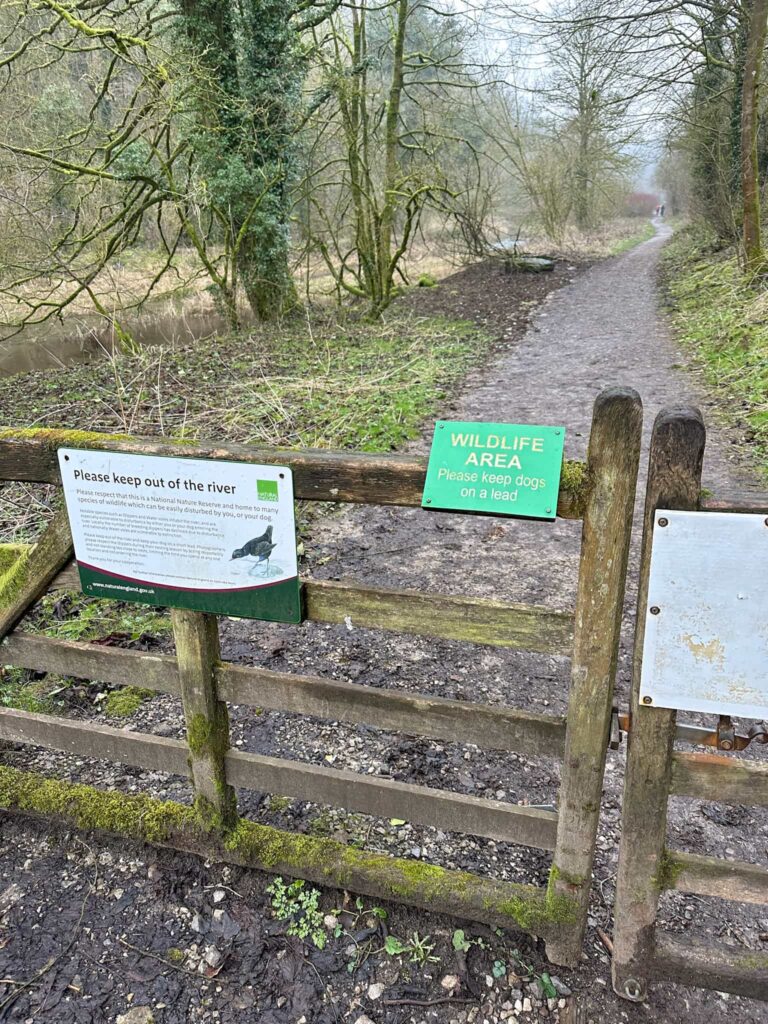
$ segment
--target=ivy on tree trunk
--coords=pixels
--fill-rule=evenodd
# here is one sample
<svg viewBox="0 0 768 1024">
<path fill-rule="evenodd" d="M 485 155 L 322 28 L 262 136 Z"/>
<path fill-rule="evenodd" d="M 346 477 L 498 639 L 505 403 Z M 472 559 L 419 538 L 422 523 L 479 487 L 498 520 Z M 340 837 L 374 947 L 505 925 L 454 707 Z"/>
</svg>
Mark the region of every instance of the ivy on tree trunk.
<svg viewBox="0 0 768 1024">
<path fill-rule="evenodd" d="M 290 178 L 294 167 L 294 119 L 299 102 L 303 68 L 296 28 L 291 20 L 296 8 L 293 0 L 182 0 L 180 14 L 184 34 L 204 67 L 210 89 L 198 90 L 194 146 L 200 166 L 203 191 L 222 233 L 233 270 L 224 288 L 214 280 L 232 320 L 238 281 L 258 319 L 274 319 L 297 301 L 289 263 Z"/>
</svg>

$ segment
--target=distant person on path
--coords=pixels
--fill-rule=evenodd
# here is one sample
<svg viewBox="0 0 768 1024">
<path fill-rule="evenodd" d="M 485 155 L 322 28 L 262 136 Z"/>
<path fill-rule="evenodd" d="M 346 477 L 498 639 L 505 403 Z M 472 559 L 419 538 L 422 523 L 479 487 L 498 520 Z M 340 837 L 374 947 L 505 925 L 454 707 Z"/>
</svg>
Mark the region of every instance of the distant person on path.
<svg viewBox="0 0 768 1024">
<path fill-rule="evenodd" d="M 665 204 L 661 204 L 659 211 L 659 215 L 663 218 L 665 214 Z"/>
</svg>

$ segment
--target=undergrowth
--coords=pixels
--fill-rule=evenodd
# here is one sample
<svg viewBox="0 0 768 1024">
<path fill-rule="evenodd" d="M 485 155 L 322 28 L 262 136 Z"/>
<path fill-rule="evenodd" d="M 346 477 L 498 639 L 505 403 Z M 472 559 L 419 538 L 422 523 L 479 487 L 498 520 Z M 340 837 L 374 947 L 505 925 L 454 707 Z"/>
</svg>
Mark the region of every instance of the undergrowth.
<svg viewBox="0 0 768 1024">
<path fill-rule="evenodd" d="M 704 371 L 707 381 L 720 398 L 722 406 L 730 420 L 747 424 L 746 439 L 753 443 L 763 471 L 768 473 L 768 286 L 763 282 L 750 281 L 743 273 L 735 250 L 721 247 L 707 231 L 699 226 L 689 226 L 679 232 L 665 248 L 662 259 L 663 280 L 672 310 L 673 322 L 678 338 L 693 350 Z"/>
</svg>

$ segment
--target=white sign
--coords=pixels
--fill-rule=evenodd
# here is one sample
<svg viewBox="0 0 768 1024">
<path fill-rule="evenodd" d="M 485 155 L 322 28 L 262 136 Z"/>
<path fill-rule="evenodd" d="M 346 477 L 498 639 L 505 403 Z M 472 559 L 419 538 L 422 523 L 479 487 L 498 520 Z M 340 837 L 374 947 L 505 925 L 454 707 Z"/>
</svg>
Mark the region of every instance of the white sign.
<svg viewBox="0 0 768 1024">
<path fill-rule="evenodd" d="M 59 449 L 59 462 L 82 588 L 87 594 L 129 601 L 282 621 L 299 621 L 299 590 L 291 471 L 288 467 L 74 449 Z"/>
<path fill-rule="evenodd" d="M 756 719 L 768 717 L 768 527 L 764 514 L 708 513 L 658 510 L 655 517 L 647 608 L 638 612 L 646 615 L 640 700 L 642 704 Z"/>
</svg>

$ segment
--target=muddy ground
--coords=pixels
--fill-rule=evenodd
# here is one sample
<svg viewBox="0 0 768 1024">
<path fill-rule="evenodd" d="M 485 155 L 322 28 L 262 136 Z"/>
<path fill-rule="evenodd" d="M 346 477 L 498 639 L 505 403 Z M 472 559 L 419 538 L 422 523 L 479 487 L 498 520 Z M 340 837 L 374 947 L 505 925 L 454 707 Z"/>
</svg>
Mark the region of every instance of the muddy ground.
<svg viewBox="0 0 768 1024">
<path fill-rule="evenodd" d="M 0 853 L 0 892 L 11 890 L 0 936 L 0 980 L 0 1020 L 113 1021 L 132 1006 L 150 1007 L 161 1024 L 186 1021 L 293 1022 L 357 1021 L 366 1016 L 376 1024 L 525 1020 L 660 1021 L 767 1021 L 764 1004 L 660 985 L 643 1008 L 622 1003 L 610 991 L 608 954 L 599 932 L 610 933 L 624 753 L 609 754 L 586 955 L 579 972 L 556 971 L 558 997 L 547 1003 L 542 952 L 531 940 L 466 926 L 467 934 L 483 940 L 465 955 L 452 949 L 453 921 L 388 905 L 386 922 L 370 917 L 371 902 L 339 919 L 344 933 L 321 951 L 299 943 L 268 912 L 267 877 L 121 842 L 50 832 L 46 826 L 4 817 Z M 738 426 L 721 422 L 659 315 L 655 272 L 663 233 L 623 257 L 580 271 L 562 264 L 553 277 L 519 278 L 495 268 L 474 267 L 410 299 L 422 311 L 476 319 L 499 337 L 495 353 L 441 412 L 452 419 L 565 424 L 569 457 L 584 457 L 593 398 L 606 384 L 632 385 L 645 402 L 646 446 L 654 415 L 662 405 L 698 401 L 711 427 L 703 483 L 717 493 L 761 489 Z M 570 607 L 574 603 L 580 524 L 506 521 L 385 508 L 349 509 L 315 518 L 306 545 L 305 574 L 325 578 Z M 553 712 L 567 709 L 568 660 L 363 630 L 352 621 L 343 627 L 223 621 L 223 652 L 230 660 L 381 686 Z M 315 720 L 232 708 L 232 742 L 240 748 L 515 802 L 555 803 L 559 764 Z M 545 882 L 550 858 L 533 850 L 406 824 L 398 825 L 259 793 L 241 792 L 240 810 L 258 820 L 516 881 Z M 675 799 L 670 807 L 670 843 L 679 848 L 765 864 L 768 817 L 762 812 Z M 115 765 L 26 748 L 6 754 L 8 763 L 106 787 L 190 800 L 186 781 Z M 670 930 L 707 932 L 750 950 L 768 947 L 768 912 L 673 894 L 664 898 L 662 922 Z M 142 705 L 128 727 L 173 737 L 183 734 L 179 703 L 164 695 Z M 430 935 L 440 962 L 415 963 L 380 952 L 386 930 L 400 937 Z M 630 616 L 638 565 L 636 535 L 617 688 L 624 704 L 629 684 Z M 323 912 L 340 909 L 341 895 L 325 893 Z M 27 989 L 14 984 L 34 977 L 55 956 L 55 963 Z M 449 1004 L 446 977 L 459 983 Z M 415 449 L 427 451 L 429 429 Z"/>
</svg>

